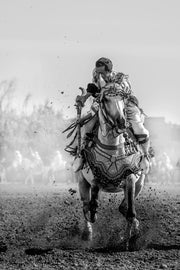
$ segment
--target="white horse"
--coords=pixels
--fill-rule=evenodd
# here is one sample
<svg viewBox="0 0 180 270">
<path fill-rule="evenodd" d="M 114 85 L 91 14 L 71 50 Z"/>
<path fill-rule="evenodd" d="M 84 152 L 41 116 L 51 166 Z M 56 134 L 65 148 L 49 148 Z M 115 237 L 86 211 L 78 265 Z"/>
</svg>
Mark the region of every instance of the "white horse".
<svg viewBox="0 0 180 270">
<path fill-rule="evenodd" d="M 135 204 L 135 199 L 138 195 L 143 187 L 145 175 L 140 169 L 139 165 L 142 154 L 139 150 L 127 156 L 125 152 L 123 132 L 126 130 L 126 119 L 124 113 L 125 108 L 124 99 L 121 92 L 113 86 L 111 90 L 104 89 L 100 95 L 98 100 L 99 104 L 98 118 L 99 122 L 97 133 L 92 140 L 90 140 L 84 151 L 84 155 L 87 162 L 83 168 L 75 173 L 78 180 L 80 196 L 83 203 L 83 209 L 85 221 L 83 236 L 86 240 L 92 240 L 93 228 L 92 223 L 95 222 L 97 215 L 96 215 L 98 204 L 98 195 L 100 190 L 106 192 L 112 192 L 117 193 L 123 190 L 125 196 L 119 207 L 119 211 L 126 217 L 127 223 L 124 240 L 125 248 L 129 249 L 129 243 L 133 228 L 135 233 L 137 233 L 139 229 L 139 222 L 136 217 Z"/>
</svg>

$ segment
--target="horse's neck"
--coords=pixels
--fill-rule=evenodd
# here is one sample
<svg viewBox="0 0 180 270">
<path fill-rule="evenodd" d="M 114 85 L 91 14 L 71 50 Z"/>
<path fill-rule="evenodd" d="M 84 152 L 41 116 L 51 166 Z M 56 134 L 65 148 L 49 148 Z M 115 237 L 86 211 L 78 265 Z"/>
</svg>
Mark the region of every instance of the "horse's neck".
<svg viewBox="0 0 180 270">
<path fill-rule="evenodd" d="M 112 133 L 109 132 L 105 137 L 99 128 L 98 133 L 98 138 L 100 142 L 104 145 L 111 146 L 117 146 L 117 150 L 113 150 L 109 152 L 113 152 L 110 154 L 125 154 L 125 150 L 124 145 L 125 140 L 123 134 L 117 135 L 119 136 L 114 137 Z"/>
<path fill-rule="evenodd" d="M 102 145 L 108 146 L 108 148 L 112 146 L 112 149 L 117 149 L 119 150 L 114 150 L 112 151 L 112 155 L 117 154 L 125 154 L 125 150 L 124 146 L 125 140 L 122 132 L 121 134 L 117 133 L 116 129 L 112 129 L 112 127 L 107 123 L 107 119 L 106 119 L 102 110 L 99 110 L 99 121 L 98 134 L 98 138 Z"/>
<path fill-rule="evenodd" d="M 114 137 L 112 133 L 110 132 L 106 135 L 104 135 L 101 131 L 100 129 L 98 132 L 98 138 L 100 141 L 102 143 L 106 145 L 111 145 L 116 146 L 122 144 L 123 147 L 124 143 L 124 139 L 123 134 L 117 135 L 119 136 Z"/>
</svg>

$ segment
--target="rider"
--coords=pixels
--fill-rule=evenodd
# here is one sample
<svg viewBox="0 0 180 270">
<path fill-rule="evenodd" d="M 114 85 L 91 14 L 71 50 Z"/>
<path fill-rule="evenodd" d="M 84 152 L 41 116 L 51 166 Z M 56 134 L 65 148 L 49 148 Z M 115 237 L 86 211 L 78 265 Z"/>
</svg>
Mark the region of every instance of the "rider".
<svg viewBox="0 0 180 270">
<path fill-rule="evenodd" d="M 128 80 L 128 76 L 122 73 L 113 71 L 113 65 L 111 60 L 107 58 L 103 57 L 96 61 L 95 65 L 95 69 L 93 71 L 93 78 L 92 83 L 87 84 L 86 94 L 82 96 L 77 96 L 76 101 L 83 107 L 87 100 L 90 100 L 91 104 L 91 109 L 89 113 L 90 115 L 94 116 L 84 127 L 82 134 L 82 142 L 84 142 L 86 138 L 86 133 L 91 133 L 97 119 L 96 113 L 98 110 L 98 104 L 95 100 L 96 95 L 102 91 L 100 90 L 109 83 L 115 83 L 119 85 L 123 93 L 126 97 L 125 101 L 126 113 L 127 120 L 134 135 L 134 136 L 142 149 L 143 155 L 141 162 L 141 167 L 144 172 L 147 173 L 149 166 L 149 159 L 148 155 L 149 147 L 149 134 L 148 130 L 144 126 L 143 110 L 139 108 L 139 103 L 136 97 L 132 93 L 131 86 Z M 78 168 L 82 166 L 81 158 Z"/>
</svg>

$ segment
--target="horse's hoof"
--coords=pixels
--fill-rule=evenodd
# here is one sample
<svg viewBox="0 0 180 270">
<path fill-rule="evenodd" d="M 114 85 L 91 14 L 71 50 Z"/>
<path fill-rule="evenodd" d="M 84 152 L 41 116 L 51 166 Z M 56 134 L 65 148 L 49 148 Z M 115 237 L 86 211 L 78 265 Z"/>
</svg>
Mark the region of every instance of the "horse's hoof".
<svg viewBox="0 0 180 270">
<path fill-rule="evenodd" d="M 81 237 L 83 241 L 92 241 L 92 232 L 89 232 L 85 231 L 83 232 Z"/>
<path fill-rule="evenodd" d="M 129 240 L 129 251 L 137 251 L 141 249 L 142 247 L 139 241 L 140 237 L 140 232 L 132 236 Z"/>
<path fill-rule="evenodd" d="M 121 250 L 124 251 L 129 251 L 129 240 L 123 238 L 123 240 L 120 245 Z"/>
<path fill-rule="evenodd" d="M 124 246 L 124 250 L 127 251 L 129 251 L 129 241 L 127 242 L 125 242 Z"/>
<path fill-rule="evenodd" d="M 92 230 L 92 226 L 90 222 L 86 222 L 85 225 L 84 230 L 82 234 L 82 240 L 87 241 L 92 241 L 92 237 L 93 231 Z"/>
<path fill-rule="evenodd" d="M 135 235 L 138 235 L 140 231 L 139 224 L 138 218 L 137 220 L 136 217 L 133 221 L 132 227 L 133 226 L 132 228 L 134 232 Z"/>
</svg>

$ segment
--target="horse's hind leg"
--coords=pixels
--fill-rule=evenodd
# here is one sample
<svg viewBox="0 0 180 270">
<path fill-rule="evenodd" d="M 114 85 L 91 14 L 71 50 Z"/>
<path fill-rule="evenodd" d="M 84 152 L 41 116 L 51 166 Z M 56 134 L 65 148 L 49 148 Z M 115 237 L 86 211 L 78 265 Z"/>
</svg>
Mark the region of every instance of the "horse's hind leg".
<svg viewBox="0 0 180 270">
<path fill-rule="evenodd" d="M 90 196 L 90 187 L 91 187 L 90 185 L 83 176 L 81 172 L 82 171 L 80 171 L 76 173 L 78 178 L 79 191 L 81 200 L 83 203 L 83 211 L 86 219 L 88 219 L 86 215 L 87 215 L 89 210 Z"/>
<path fill-rule="evenodd" d="M 127 205 L 128 205 L 127 212 L 126 216 L 127 220 L 130 220 L 136 217 L 135 205 L 134 201 L 135 197 L 135 189 L 136 177 L 132 174 L 129 176 L 128 177 L 126 183 L 126 189 L 125 193 L 126 191 Z"/>
<path fill-rule="evenodd" d="M 120 205 L 119 206 L 119 212 L 125 217 L 126 217 L 127 211 L 127 201 L 126 194 L 126 190 L 124 190 L 124 197 Z"/>
</svg>

